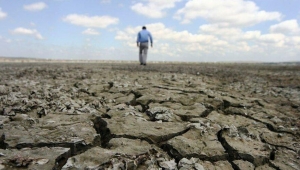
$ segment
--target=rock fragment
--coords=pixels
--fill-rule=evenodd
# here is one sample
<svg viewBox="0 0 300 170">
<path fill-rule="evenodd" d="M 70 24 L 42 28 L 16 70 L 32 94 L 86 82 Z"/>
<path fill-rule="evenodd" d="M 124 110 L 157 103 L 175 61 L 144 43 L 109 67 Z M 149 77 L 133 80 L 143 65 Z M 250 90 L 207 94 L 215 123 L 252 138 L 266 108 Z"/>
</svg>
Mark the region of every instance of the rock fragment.
<svg viewBox="0 0 300 170">
<path fill-rule="evenodd" d="M 240 160 L 236 160 L 232 162 L 240 169 L 243 170 L 254 170 L 255 168 L 255 166 L 251 163 L 247 161 Z"/>
<path fill-rule="evenodd" d="M 71 156 L 71 152 L 70 149 L 66 148 L 56 147 L 50 148 L 46 147 L 42 147 L 40 148 L 24 148 L 20 150 L 12 149 L 13 150 L 9 149 L 4 150 L 0 149 L 0 151 L 4 156 L 0 156 L 0 168 L 7 170 L 13 170 L 18 168 L 35 169 L 59 169 L 65 162 L 63 161 L 67 159 Z"/>
<path fill-rule="evenodd" d="M 112 137 L 128 137 L 134 139 L 140 139 L 148 141 L 150 143 L 159 143 L 163 141 L 169 140 L 169 139 L 185 132 L 189 129 L 186 123 L 171 122 L 159 123 L 158 122 L 142 121 L 137 120 L 136 118 L 131 116 L 127 116 L 126 118 L 120 117 L 109 119 L 103 119 L 98 117 L 93 121 L 96 129 L 99 134 L 101 134 L 101 138 L 104 138 L 109 141 Z"/>
<path fill-rule="evenodd" d="M 7 123 L 3 125 L 3 129 L 0 129 L 0 134 L 5 133 L 5 138 L 4 142 L 8 145 L 5 147 L 12 148 L 36 147 L 45 146 L 61 146 L 70 148 L 73 154 L 83 148 L 93 144 L 94 141 L 97 136 L 97 134 L 93 126 L 93 123 L 85 116 L 73 116 L 63 115 L 57 116 L 53 115 L 49 115 L 35 123 L 27 123 L 29 119 L 22 119 Z"/>
<path fill-rule="evenodd" d="M 284 133 L 277 133 L 269 131 L 263 132 L 260 136 L 264 142 L 265 142 L 274 146 L 288 148 L 295 151 L 300 150 L 300 144 L 298 143 L 299 139 L 299 137 L 290 134 Z"/>
<path fill-rule="evenodd" d="M 287 149 L 281 148 L 275 152 L 275 159 L 270 161 L 273 165 L 279 169 L 287 169 L 296 170 L 300 169 L 299 155 L 295 152 Z"/>
<path fill-rule="evenodd" d="M 178 116 L 174 115 L 173 111 L 172 110 L 165 107 L 153 107 L 155 108 L 151 108 L 146 111 L 147 114 L 153 122 L 154 121 L 160 120 L 166 122 L 174 122 L 180 120 Z"/>
<path fill-rule="evenodd" d="M 108 143 L 109 149 L 99 148 L 101 147 L 95 147 L 90 149 L 83 153 L 70 158 L 69 158 L 67 162 L 62 169 L 64 170 L 75 169 L 107 169 L 112 168 L 110 169 L 116 168 L 127 169 L 125 168 L 131 169 L 135 169 L 143 167 L 149 168 L 150 167 L 155 167 L 159 168 L 158 165 L 163 163 L 159 160 L 171 161 L 167 154 L 164 154 L 160 149 L 156 147 L 151 145 L 144 141 L 121 138 L 117 139 L 113 139 Z M 97 157 L 94 156 L 97 155 Z"/>
<path fill-rule="evenodd" d="M 216 136 L 217 131 L 213 129 L 209 130 L 205 133 L 201 132 L 201 130 L 197 129 L 191 129 L 186 133 L 182 135 L 174 137 L 173 139 L 170 139 L 165 147 L 168 152 L 174 157 L 178 160 L 185 158 L 197 157 L 198 158 L 213 161 L 222 160 L 226 160 L 228 155 L 222 145 L 218 140 L 217 135 Z"/>
</svg>

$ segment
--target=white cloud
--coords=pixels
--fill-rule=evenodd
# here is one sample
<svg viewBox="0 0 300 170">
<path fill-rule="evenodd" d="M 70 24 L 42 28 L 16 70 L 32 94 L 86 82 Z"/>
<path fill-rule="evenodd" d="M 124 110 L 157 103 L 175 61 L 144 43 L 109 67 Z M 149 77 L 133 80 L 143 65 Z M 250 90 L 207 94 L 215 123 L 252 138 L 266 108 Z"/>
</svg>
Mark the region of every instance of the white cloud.
<svg viewBox="0 0 300 170">
<path fill-rule="evenodd" d="M 114 38 L 118 40 L 122 40 L 126 41 L 127 40 L 132 41 L 134 38 L 132 35 L 127 32 L 122 31 L 118 31 L 116 37 Z"/>
<path fill-rule="evenodd" d="M 163 23 L 153 23 L 155 24 L 151 24 L 147 25 L 147 29 L 151 32 L 156 40 L 169 40 L 174 42 L 183 43 L 199 43 L 203 44 L 214 43 L 220 43 L 218 39 L 215 37 L 211 35 L 199 34 L 194 34 L 190 33 L 187 31 L 182 31 L 178 32 L 166 27 Z M 123 31 L 119 31 L 117 34 L 116 39 L 123 40 L 137 39 L 136 38 L 137 33 L 142 29 L 139 27 L 129 27 Z"/>
<path fill-rule="evenodd" d="M 270 32 L 275 33 L 291 34 L 295 34 L 300 33 L 300 28 L 298 23 L 297 20 L 293 19 L 294 20 L 287 20 L 275 25 L 272 25 L 270 28 Z"/>
<path fill-rule="evenodd" d="M 240 45 L 241 46 L 247 47 L 246 46 L 245 44 L 250 43 L 248 44 L 265 45 L 270 45 L 279 47 L 283 46 L 288 42 L 287 40 L 287 36 L 283 34 L 279 33 L 276 33 L 262 34 L 261 31 L 247 31 L 245 32 L 241 30 L 243 29 L 237 28 L 225 27 L 221 27 L 217 25 L 211 24 L 213 25 L 206 24 L 208 25 L 204 25 L 200 26 L 200 32 L 203 32 L 207 34 L 216 36 L 219 40 L 222 40 L 232 45 L 236 45 L 238 49 Z M 244 49 L 248 49 L 248 46 L 247 48 Z"/>
<path fill-rule="evenodd" d="M 177 60 L 182 61 L 252 61 L 283 61 L 294 60 L 300 53 L 300 36 L 290 36 L 279 33 L 270 33 L 264 34 L 258 30 L 248 31 L 244 32 L 241 28 L 223 27 L 217 24 L 206 24 L 199 27 L 199 33 L 195 34 L 188 31 L 178 31 L 166 27 L 163 23 L 146 24 L 148 30 L 152 33 L 154 40 L 154 48 L 150 50 L 150 54 L 153 60 L 163 60 L 167 59 L 175 61 Z M 135 44 L 137 33 L 142 29 L 139 27 L 128 27 L 122 31 L 118 31 L 115 39 L 122 41 L 127 46 L 131 49 L 133 54 L 137 53 L 136 44 Z"/>
<path fill-rule="evenodd" d="M 161 18 L 165 16 L 166 14 L 166 9 L 170 9 L 175 7 L 175 3 L 178 2 L 182 1 L 180 0 L 147 0 L 148 2 L 147 4 L 141 3 L 142 2 L 137 3 L 132 6 L 131 7 L 132 10 L 138 13 L 146 16 L 152 18 Z"/>
<path fill-rule="evenodd" d="M 19 27 L 17 28 L 12 31 L 11 30 L 12 34 L 30 35 L 33 36 L 36 38 L 41 40 L 44 39 L 42 36 L 37 30 L 33 29 L 28 29 L 21 27 Z"/>
<path fill-rule="evenodd" d="M 177 11 L 174 17 L 179 20 L 183 23 L 189 23 L 193 20 L 199 18 L 204 19 L 213 24 L 217 24 L 224 27 L 237 26 L 245 27 L 246 26 L 251 26 L 265 21 L 276 20 L 280 20 L 282 16 L 279 12 L 267 12 L 259 9 L 254 2 L 250 1 L 240 0 L 216 0 L 212 1 L 198 0 L 190 0 L 186 3 L 185 7 Z"/>
<path fill-rule="evenodd" d="M 228 46 L 227 42 L 223 41 L 212 35 L 198 34 L 193 34 L 187 31 L 176 31 L 172 29 L 168 28 L 162 23 L 147 24 L 147 29 L 152 33 L 154 41 L 154 48 L 150 50 L 152 54 L 153 52 L 156 58 L 153 60 L 164 60 L 168 58 L 172 57 L 172 60 L 180 60 L 184 59 L 184 56 L 188 56 L 192 53 L 200 53 L 197 55 L 203 55 L 211 51 L 209 50 L 216 51 L 221 51 L 219 50 Z M 122 31 L 118 31 L 115 39 L 122 41 L 127 46 L 133 51 L 136 50 L 136 46 L 135 41 L 136 43 L 137 33 L 142 29 L 139 27 L 129 27 Z"/>
<path fill-rule="evenodd" d="M 281 47 L 285 45 L 285 42 L 286 36 L 282 34 L 264 34 L 266 35 L 262 35 L 259 37 L 259 41 L 260 39 L 261 43 L 266 44 L 271 44 L 276 46 Z"/>
<path fill-rule="evenodd" d="M 293 37 L 289 37 L 288 39 L 289 41 L 287 43 L 288 45 L 293 46 L 298 46 L 300 50 L 300 36 L 295 36 Z"/>
<path fill-rule="evenodd" d="M 0 20 L 5 18 L 7 15 L 5 12 L 4 13 L 0 7 Z"/>
<path fill-rule="evenodd" d="M 218 36 L 231 38 L 236 37 L 236 36 L 241 34 L 242 32 L 243 31 L 239 28 L 227 27 L 222 27 L 217 24 L 205 24 L 199 27 L 201 32 L 202 32 L 206 34 L 214 35 L 218 35 Z"/>
<path fill-rule="evenodd" d="M 101 28 L 105 28 L 109 26 L 109 25 L 116 24 L 119 22 L 119 19 L 114 17 L 108 16 L 90 16 L 92 17 L 85 15 L 71 14 L 62 19 L 66 22 L 76 25 L 86 27 Z"/>
<path fill-rule="evenodd" d="M 286 46 L 289 41 L 290 41 L 286 35 L 279 33 L 275 33 L 263 34 L 262 35 L 260 31 L 248 31 L 243 33 L 240 35 L 240 40 L 243 41 L 247 41 L 248 43 L 253 42 L 257 45 L 260 46 L 267 46 L 265 45 L 276 47 L 281 47 Z"/>
<path fill-rule="evenodd" d="M 261 32 L 259 31 L 247 31 L 247 33 L 246 31 L 242 37 L 241 35 L 242 39 L 246 40 L 259 39 L 260 35 L 261 37 Z"/>
<path fill-rule="evenodd" d="M 90 28 L 87 29 L 81 33 L 88 35 L 99 35 L 99 32 L 94 29 Z"/>
<path fill-rule="evenodd" d="M 45 9 L 47 6 L 48 5 L 43 2 L 38 2 L 36 3 L 31 4 L 27 5 L 25 5 L 22 7 L 26 10 L 31 11 L 39 11 Z"/>
</svg>

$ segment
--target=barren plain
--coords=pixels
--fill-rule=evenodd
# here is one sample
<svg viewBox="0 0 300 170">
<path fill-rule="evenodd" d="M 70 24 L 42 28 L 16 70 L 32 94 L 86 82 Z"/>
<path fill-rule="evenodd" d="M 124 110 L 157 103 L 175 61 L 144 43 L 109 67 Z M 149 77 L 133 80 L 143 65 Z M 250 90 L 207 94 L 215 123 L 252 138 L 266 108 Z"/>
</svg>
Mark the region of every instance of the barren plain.
<svg viewBox="0 0 300 170">
<path fill-rule="evenodd" d="M 141 66 L 135 63 L 0 63 L 0 169 L 6 170 L 25 169 L 36 170 L 61 169 L 65 170 L 86 169 L 92 170 L 113 169 L 136 169 L 223 170 L 300 170 L 300 64 L 287 64 L 189 63 L 150 63 L 146 66 Z"/>
</svg>

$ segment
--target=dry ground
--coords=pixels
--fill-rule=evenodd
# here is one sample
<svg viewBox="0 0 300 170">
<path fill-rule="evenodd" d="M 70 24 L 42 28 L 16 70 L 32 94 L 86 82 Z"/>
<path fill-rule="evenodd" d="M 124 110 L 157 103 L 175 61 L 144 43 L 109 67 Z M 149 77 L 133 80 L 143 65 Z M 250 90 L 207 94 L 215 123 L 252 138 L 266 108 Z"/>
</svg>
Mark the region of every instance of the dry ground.
<svg viewBox="0 0 300 170">
<path fill-rule="evenodd" d="M 184 63 L 151 63 L 146 66 L 141 66 L 135 63 L 88 63 L 0 63 L 0 169 L 114 169 L 234 169 L 282 169 L 300 169 L 300 64 L 271 64 L 209 63 L 188 64 Z"/>
</svg>

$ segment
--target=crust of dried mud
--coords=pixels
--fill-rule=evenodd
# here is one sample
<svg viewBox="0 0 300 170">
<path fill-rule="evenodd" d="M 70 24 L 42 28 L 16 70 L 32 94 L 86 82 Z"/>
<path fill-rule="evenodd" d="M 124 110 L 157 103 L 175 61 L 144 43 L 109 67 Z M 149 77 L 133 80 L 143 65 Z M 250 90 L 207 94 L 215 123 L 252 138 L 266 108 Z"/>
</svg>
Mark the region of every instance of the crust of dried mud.
<svg viewBox="0 0 300 170">
<path fill-rule="evenodd" d="M 224 170 L 271 169 L 279 170 L 300 169 L 300 64 L 249 64 L 227 63 L 200 63 L 196 64 L 153 63 L 143 66 L 133 63 L 88 63 L 0 63 L 0 169 L 61 169 L 65 170 L 84 169 L 170 169 L 189 170 L 187 169 L 207 170 L 220 169 Z"/>
</svg>

